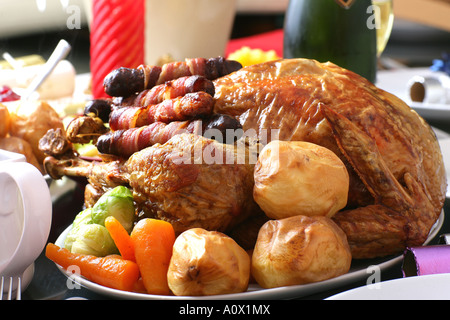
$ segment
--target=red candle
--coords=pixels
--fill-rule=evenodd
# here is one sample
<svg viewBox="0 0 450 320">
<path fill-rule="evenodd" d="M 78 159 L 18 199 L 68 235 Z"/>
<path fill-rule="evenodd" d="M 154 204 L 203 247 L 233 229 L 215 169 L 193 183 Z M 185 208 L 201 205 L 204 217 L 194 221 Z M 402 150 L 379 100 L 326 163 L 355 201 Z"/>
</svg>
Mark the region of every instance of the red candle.
<svg viewBox="0 0 450 320">
<path fill-rule="evenodd" d="M 93 14 L 90 37 L 90 65 L 92 80 L 92 94 L 94 99 L 103 98 L 107 96 L 103 88 L 103 81 L 106 75 L 115 69 L 122 67 L 135 68 L 144 63 L 145 19 L 145 0 L 93 0 Z"/>
</svg>

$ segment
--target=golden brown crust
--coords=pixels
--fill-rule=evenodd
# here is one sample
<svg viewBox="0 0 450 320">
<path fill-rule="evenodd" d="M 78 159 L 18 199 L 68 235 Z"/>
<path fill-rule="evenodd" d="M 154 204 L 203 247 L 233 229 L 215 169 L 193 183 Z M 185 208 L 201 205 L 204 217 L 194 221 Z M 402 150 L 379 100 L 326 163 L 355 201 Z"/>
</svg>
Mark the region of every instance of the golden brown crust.
<svg viewBox="0 0 450 320">
<path fill-rule="evenodd" d="M 25 156 L 27 162 L 33 165 L 42 173 L 44 172 L 42 165 L 38 162 L 31 146 L 28 142 L 21 138 L 13 136 L 8 136 L 6 137 L 0 138 L 0 149 L 21 154 Z"/>
<path fill-rule="evenodd" d="M 259 211 L 258 207 L 252 198 L 253 178 L 253 170 L 254 164 L 248 163 L 226 162 L 235 157 L 236 148 L 232 145 L 221 144 L 216 141 L 196 135 L 183 133 L 175 136 L 163 145 L 155 145 L 132 155 L 127 162 L 127 170 L 129 174 L 129 182 L 134 192 L 134 197 L 145 216 L 163 219 L 170 222 L 178 233 L 193 227 L 200 227 L 210 230 L 227 231 L 233 226 Z M 207 159 L 212 154 L 223 156 Z"/>
<path fill-rule="evenodd" d="M 39 148 L 39 140 L 46 134 L 49 129 L 55 129 L 59 128 L 64 131 L 64 127 L 61 119 L 56 111 L 47 103 L 43 101 L 30 101 L 28 102 L 22 102 L 16 110 L 10 113 L 11 117 L 10 134 L 21 138 L 28 142 L 32 148 L 35 155 L 39 163 L 42 163 L 46 156 Z"/>
</svg>

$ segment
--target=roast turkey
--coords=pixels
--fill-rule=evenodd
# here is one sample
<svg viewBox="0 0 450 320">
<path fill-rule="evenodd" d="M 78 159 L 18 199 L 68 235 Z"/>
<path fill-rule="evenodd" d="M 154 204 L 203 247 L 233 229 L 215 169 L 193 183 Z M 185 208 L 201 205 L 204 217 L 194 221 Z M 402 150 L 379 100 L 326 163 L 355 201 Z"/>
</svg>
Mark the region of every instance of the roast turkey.
<svg viewBox="0 0 450 320">
<path fill-rule="evenodd" d="M 347 235 L 354 259 L 369 258 L 399 253 L 407 246 L 418 246 L 423 244 L 442 211 L 447 185 L 443 161 L 438 142 L 432 129 L 420 116 L 403 101 L 391 94 L 378 88 L 361 76 L 330 63 L 320 63 L 314 60 L 291 59 L 265 63 L 244 68 L 231 74 L 215 80 L 215 111 L 234 116 L 240 121 L 244 131 L 254 130 L 265 139 L 272 129 L 279 129 L 277 138 L 283 140 L 301 140 L 319 144 L 332 150 L 344 161 L 351 176 L 348 207 L 333 218 Z"/>
<path fill-rule="evenodd" d="M 247 67 L 215 80 L 215 113 L 232 116 L 240 122 L 245 135 L 255 136 L 263 144 L 275 139 L 308 141 L 325 147 L 336 153 L 346 165 L 350 176 L 350 184 L 347 207 L 332 218 L 346 233 L 354 259 L 379 257 L 400 253 L 408 246 L 419 246 L 423 244 L 442 211 L 447 185 L 444 165 L 438 142 L 432 128 L 402 100 L 380 89 L 356 74 L 332 64 L 303 59 L 287 59 Z M 193 134 L 179 134 L 163 144 L 158 144 L 137 152 L 127 159 L 110 160 L 101 163 L 87 162 L 74 158 L 66 159 L 46 158 L 46 171 L 54 178 L 64 175 L 82 175 L 88 178 L 86 202 L 101 195 L 107 189 L 120 184 L 131 187 L 141 215 L 155 217 L 170 221 L 178 232 L 194 227 L 227 231 L 240 236 L 253 234 L 265 219 L 252 197 L 254 161 L 241 164 L 225 164 L 193 161 L 199 157 L 193 150 L 223 150 L 235 155 L 235 147 Z M 173 163 L 184 152 L 195 164 Z M 249 216 L 250 223 L 240 223 Z"/>
</svg>

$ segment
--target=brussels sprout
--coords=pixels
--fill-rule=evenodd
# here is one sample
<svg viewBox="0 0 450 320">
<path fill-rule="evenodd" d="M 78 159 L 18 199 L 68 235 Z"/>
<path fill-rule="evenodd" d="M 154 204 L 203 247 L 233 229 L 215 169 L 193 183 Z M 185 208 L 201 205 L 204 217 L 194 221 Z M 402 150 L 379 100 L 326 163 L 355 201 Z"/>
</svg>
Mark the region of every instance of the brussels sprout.
<svg viewBox="0 0 450 320">
<path fill-rule="evenodd" d="M 118 186 L 102 195 L 92 208 L 92 212 L 91 214 L 93 222 L 104 226 L 105 219 L 109 216 L 114 216 L 130 234 L 135 217 L 135 211 L 132 193 L 129 189 L 123 186 Z"/>
<path fill-rule="evenodd" d="M 89 208 L 85 210 L 84 210 L 77 214 L 72 224 L 72 228 L 68 234 L 65 240 L 64 247 L 70 251 L 71 251 L 73 242 L 76 240 L 78 231 L 79 230 L 81 226 L 93 223 L 91 215 L 92 210 L 93 209 Z"/>
<path fill-rule="evenodd" d="M 72 253 L 86 254 L 100 257 L 112 254 L 119 253 L 108 231 L 105 227 L 98 224 L 85 224 L 80 227 L 76 235 L 76 238 L 72 245 L 71 250 Z"/>
</svg>

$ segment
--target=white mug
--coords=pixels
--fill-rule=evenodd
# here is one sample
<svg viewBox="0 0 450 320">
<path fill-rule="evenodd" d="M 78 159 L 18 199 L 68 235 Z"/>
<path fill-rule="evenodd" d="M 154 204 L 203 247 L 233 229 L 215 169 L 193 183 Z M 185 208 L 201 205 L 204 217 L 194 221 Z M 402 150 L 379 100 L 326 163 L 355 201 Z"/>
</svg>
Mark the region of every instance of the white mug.
<svg viewBox="0 0 450 320">
<path fill-rule="evenodd" d="M 44 177 L 37 168 L 26 162 L 25 157 L 16 153 L 0 150 L 0 275 L 11 276 L 20 276 L 37 258 L 42 251 L 47 241 L 51 226 L 52 212 L 52 203 L 49 189 Z"/>
<path fill-rule="evenodd" d="M 176 61 L 182 61 L 186 58 L 211 58 L 224 55 L 231 33 L 236 11 L 237 0 L 146 0 L 145 59 L 146 64 L 155 65 L 162 56 L 169 55 Z"/>
</svg>

